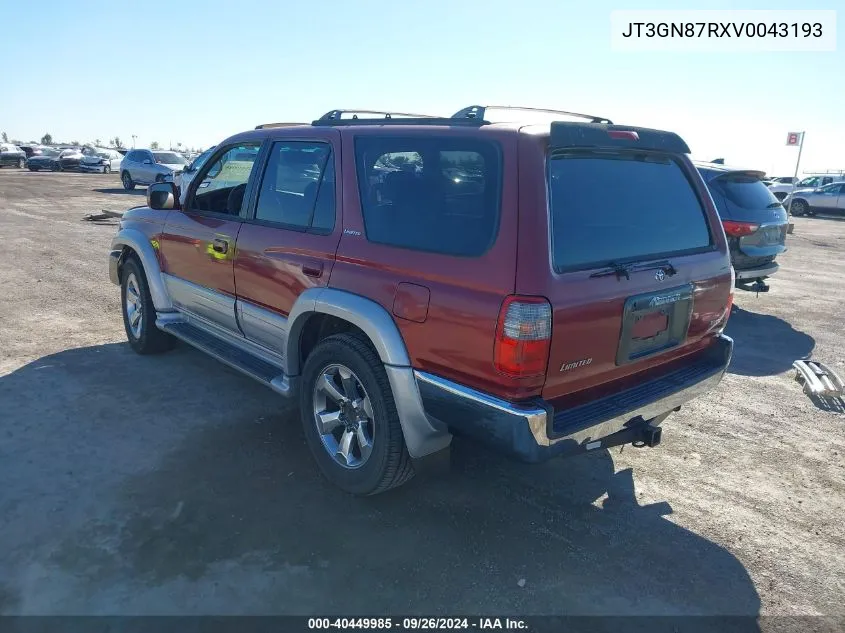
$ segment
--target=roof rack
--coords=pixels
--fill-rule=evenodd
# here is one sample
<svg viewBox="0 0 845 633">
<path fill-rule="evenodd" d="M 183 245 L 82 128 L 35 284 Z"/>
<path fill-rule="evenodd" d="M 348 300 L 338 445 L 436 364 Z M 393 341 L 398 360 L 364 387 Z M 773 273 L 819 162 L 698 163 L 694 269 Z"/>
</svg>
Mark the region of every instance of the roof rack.
<svg viewBox="0 0 845 633">
<path fill-rule="evenodd" d="M 487 110 L 513 110 L 553 114 L 559 114 L 586 119 L 594 123 L 612 124 L 611 120 L 607 118 L 594 115 L 584 114 L 558 110 L 540 108 L 517 106 L 498 106 L 494 105 L 486 106 L 473 105 L 462 109 L 455 113 L 452 118 L 459 119 L 466 118 L 464 119 L 484 120 L 485 116 Z"/>
<path fill-rule="evenodd" d="M 436 125 L 443 126 L 466 125 L 477 126 L 486 124 L 485 121 L 470 119 L 458 119 L 431 115 L 356 109 L 339 109 L 330 111 L 311 123 L 315 126 L 329 125 L 333 126 L 356 125 Z M 343 118 L 344 115 L 352 115 L 347 118 Z M 363 117 L 358 115 L 371 115 Z"/>
<path fill-rule="evenodd" d="M 261 124 L 255 127 L 256 130 L 263 129 L 273 128 L 288 127 L 294 126 L 307 125 L 306 123 L 300 122 L 280 122 L 276 123 Z"/>
</svg>

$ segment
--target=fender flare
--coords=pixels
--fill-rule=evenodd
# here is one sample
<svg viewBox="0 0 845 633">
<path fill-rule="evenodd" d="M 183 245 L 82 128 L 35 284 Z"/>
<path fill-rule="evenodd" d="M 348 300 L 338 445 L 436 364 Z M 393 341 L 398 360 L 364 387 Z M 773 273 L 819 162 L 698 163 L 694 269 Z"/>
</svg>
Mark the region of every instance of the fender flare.
<svg viewBox="0 0 845 633">
<path fill-rule="evenodd" d="M 411 363 L 403 339 L 393 319 L 384 307 L 374 301 L 346 291 L 329 288 L 312 288 L 302 293 L 295 303 L 288 317 L 289 326 L 285 352 L 288 375 L 296 376 L 301 373 L 299 348 L 301 333 L 308 319 L 315 314 L 325 314 L 337 317 L 349 322 L 361 329 L 369 338 L 383 363 L 390 366 L 410 367 Z"/>
<path fill-rule="evenodd" d="M 452 436 L 444 425 L 426 415 L 405 344 L 393 318 L 384 307 L 374 301 L 345 291 L 328 288 L 314 288 L 301 293 L 289 315 L 289 328 L 285 351 L 285 358 L 289 375 L 298 377 L 301 372 L 299 347 L 302 331 L 309 318 L 315 314 L 327 314 L 346 320 L 361 329 L 370 340 L 385 367 L 408 451 L 411 457 L 417 459 L 436 453 L 449 447 Z"/>
<path fill-rule="evenodd" d="M 170 298 L 163 281 L 157 253 L 150 241 L 141 231 L 134 229 L 121 229 L 113 239 L 111 245 L 112 251 L 123 251 L 126 247 L 130 248 L 138 255 L 144 270 L 153 303 L 157 311 L 172 311 L 173 307 Z"/>
</svg>

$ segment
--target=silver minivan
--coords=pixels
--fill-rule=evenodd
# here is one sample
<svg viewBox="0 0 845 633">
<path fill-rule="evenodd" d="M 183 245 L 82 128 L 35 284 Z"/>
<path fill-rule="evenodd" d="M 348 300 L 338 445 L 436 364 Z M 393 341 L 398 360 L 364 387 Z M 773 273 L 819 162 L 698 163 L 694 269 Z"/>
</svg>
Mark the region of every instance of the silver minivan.
<svg viewBox="0 0 845 633">
<path fill-rule="evenodd" d="M 176 174 L 180 174 L 188 162 L 182 155 L 176 152 L 145 149 L 133 149 L 128 152 L 121 163 L 121 179 L 124 189 L 131 190 L 137 185 L 147 185 L 157 182 L 163 182 L 172 179 Z"/>
</svg>

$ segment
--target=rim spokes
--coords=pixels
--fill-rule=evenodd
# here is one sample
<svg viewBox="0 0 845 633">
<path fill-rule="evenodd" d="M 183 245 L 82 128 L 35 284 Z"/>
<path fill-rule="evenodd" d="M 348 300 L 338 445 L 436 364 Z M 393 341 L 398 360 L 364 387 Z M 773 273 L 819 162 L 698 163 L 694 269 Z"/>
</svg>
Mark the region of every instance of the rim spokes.
<svg viewBox="0 0 845 633">
<path fill-rule="evenodd" d="M 325 435 L 330 433 L 343 424 L 340 420 L 341 411 L 335 411 L 331 412 L 327 411 L 323 411 L 316 414 L 319 421 L 321 434 Z"/>
<path fill-rule="evenodd" d="M 338 444 L 337 453 L 345 461 L 346 465 L 351 465 L 354 460 L 354 456 L 352 452 L 352 447 L 354 436 L 353 431 L 348 429 L 344 431 Z"/>
<path fill-rule="evenodd" d="M 322 376 L 318 385 L 318 389 L 322 391 L 332 400 L 339 405 L 344 403 L 348 400 L 344 394 L 336 386 L 332 376 L 325 372 Z"/>
</svg>

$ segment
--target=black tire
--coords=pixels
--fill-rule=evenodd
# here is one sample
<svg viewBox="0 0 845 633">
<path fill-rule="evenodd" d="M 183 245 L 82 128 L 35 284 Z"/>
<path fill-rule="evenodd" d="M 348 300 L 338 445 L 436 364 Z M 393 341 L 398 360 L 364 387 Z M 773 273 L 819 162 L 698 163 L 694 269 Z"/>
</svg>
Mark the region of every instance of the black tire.
<svg viewBox="0 0 845 633">
<path fill-rule="evenodd" d="M 110 164 L 109 166 L 108 164 L 104 166 L 104 170 L 103 173 L 106 174 L 110 174 L 111 172 Z"/>
<path fill-rule="evenodd" d="M 51 166 L 51 171 L 57 172 L 55 171 L 61 171 L 60 165 L 57 163 L 53 163 Z"/>
<path fill-rule="evenodd" d="M 126 191 L 130 191 L 135 189 L 135 184 L 130 175 L 128 171 L 124 171 L 121 175 L 121 179 L 123 186 Z"/>
<path fill-rule="evenodd" d="M 58 172 L 62 172 L 63 170 L 62 164 L 58 162 L 56 163 L 55 164 L 55 168 L 54 170 Z"/>
<path fill-rule="evenodd" d="M 176 342 L 174 337 L 158 329 L 155 325 L 156 313 L 142 265 L 135 256 L 130 256 L 123 265 L 121 271 L 121 307 L 125 330 L 129 344 L 136 353 L 143 355 L 161 353 L 172 349 Z M 129 320 L 127 301 L 127 290 L 133 279 L 136 283 L 141 310 L 139 334 L 134 333 Z"/>
<path fill-rule="evenodd" d="M 349 334 L 337 334 L 329 337 L 320 342 L 308 357 L 304 365 L 300 394 L 301 419 L 306 440 L 318 466 L 327 479 L 343 490 L 356 495 L 374 495 L 402 485 L 414 476 L 413 464 L 407 450 L 388 378 L 380 358 L 368 342 Z M 315 421 L 314 408 L 314 397 L 316 381 L 331 364 L 343 364 L 355 374 L 369 397 L 373 413 L 372 453 L 360 467 L 353 469 L 346 468 L 334 460 L 324 446 Z"/>
<path fill-rule="evenodd" d="M 797 216 L 812 215 L 812 214 L 806 201 L 799 199 L 793 201 L 791 207 L 791 212 L 793 216 Z"/>
<path fill-rule="evenodd" d="M 32 173 L 33 172 L 39 171 L 39 169 L 35 167 L 30 166 L 29 169 Z"/>
<path fill-rule="evenodd" d="M 18 168 L 20 169 L 24 169 L 26 166 L 26 160 L 24 159 L 20 159 L 18 162 Z"/>
</svg>

